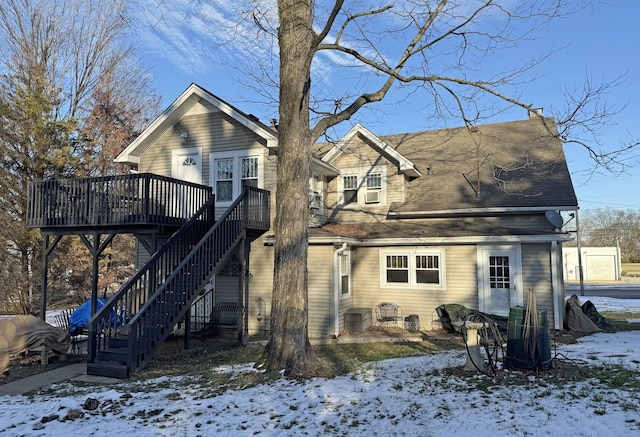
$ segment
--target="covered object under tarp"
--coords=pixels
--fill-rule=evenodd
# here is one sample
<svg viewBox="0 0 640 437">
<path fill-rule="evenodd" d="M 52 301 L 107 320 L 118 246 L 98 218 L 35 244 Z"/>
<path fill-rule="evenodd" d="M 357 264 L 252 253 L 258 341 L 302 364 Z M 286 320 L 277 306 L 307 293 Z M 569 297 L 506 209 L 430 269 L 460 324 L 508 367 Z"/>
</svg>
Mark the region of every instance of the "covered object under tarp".
<svg viewBox="0 0 640 437">
<path fill-rule="evenodd" d="M 585 314 L 580 301 L 578 297 L 574 294 L 566 302 L 566 313 L 564 323 L 565 330 L 566 329 L 573 332 L 588 333 L 600 332 L 602 330 Z"/>
<path fill-rule="evenodd" d="M 35 316 L 29 315 L 18 315 L 11 318 L 0 319 L 0 372 L 3 371 L 8 367 L 11 355 L 26 352 L 41 352 L 45 350 L 60 354 L 66 354 L 70 345 L 70 338 L 69 333 L 62 329 L 48 324 Z"/>
<path fill-rule="evenodd" d="M 440 323 L 443 329 L 448 332 L 455 333 L 459 333 L 459 329 L 453 326 L 452 322 L 461 321 L 468 315 L 472 313 L 477 313 L 489 318 L 495 322 L 500 331 L 506 332 L 508 319 L 507 317 L 483 313 L 470 309 L 459 304 L 443 304 L 436 308 L 436 313 L 438 314 Z"/>
<path fill-rule="evenodd" d="M 92 314 L 91 315 L 92 300 L 90 298 L 85 302 L 72 313 L 70 317 L 70 321 L 69 330 L 72 335 L 75 335 L 88 330 L 89 322 L 91 318 Z M 98 298 L 97 301 L 96 310 L 98 311 L 106 304 L 106 300 L 102 298 Z"/>
</svg>

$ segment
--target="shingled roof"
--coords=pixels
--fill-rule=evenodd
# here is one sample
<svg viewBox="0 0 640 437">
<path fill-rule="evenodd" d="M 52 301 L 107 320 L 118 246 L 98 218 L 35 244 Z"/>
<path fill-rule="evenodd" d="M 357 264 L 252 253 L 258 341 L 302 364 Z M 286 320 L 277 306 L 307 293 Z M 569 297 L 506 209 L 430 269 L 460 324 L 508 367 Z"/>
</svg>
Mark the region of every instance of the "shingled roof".
<svg viewBox="0 0 640 437">
<path fill-rule="evenodd" d="M 392 204 L 389 211 L 390 216 L 417 215 L 463 211 L 518 209 L 546 209 L 566 210 L 575 209 L 578 205 L 561 142 L 557 137 L 555 124 L 552 118 L 534 118 L 525 120 L 483 125 L 469 129 L 465 127 L 383 136 L 379 138 L 413 163 L 422 176 L 413 179 L 408 182 L 408 194 L 405 202 Z M 318 147 L 317 151 L 326 153 L 327 148 Z"/>
</svg>

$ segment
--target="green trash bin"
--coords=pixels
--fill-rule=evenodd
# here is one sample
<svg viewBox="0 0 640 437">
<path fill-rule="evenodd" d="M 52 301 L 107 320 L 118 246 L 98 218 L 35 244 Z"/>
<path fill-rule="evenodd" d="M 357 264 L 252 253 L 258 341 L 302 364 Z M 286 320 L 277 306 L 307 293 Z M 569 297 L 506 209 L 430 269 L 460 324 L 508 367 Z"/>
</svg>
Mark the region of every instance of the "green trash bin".
<svg viewBox="0 0 640 437">
<path fill-rule="evenodd" d="M 522 307 L 512 307 L 510 310 L 507 328 L 507 348 L 504 359 L 504 369 L 532 370 L 548 370 L 552 368 L 551 347 L 548 323 L 546 315 L 546 310 L 537 310 L 539 325 L 537 336 L 537 346 L 534 353 L 529 354 L 525 351 L 524 330 L 524 321 L 526 309 Z"/>
</svg>

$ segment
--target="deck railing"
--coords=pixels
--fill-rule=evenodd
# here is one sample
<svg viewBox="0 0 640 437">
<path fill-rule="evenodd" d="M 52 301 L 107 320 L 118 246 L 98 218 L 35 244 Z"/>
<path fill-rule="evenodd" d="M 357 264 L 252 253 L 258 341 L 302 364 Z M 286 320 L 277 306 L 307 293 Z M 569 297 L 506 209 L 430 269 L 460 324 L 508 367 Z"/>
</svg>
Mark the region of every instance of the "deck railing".
<svg viewBox="0 0 640 437">
<path fill-rule="evenodd" d="M 128 352 L 127 363 L 127 375 L 130 376 L 147 363 L 175 324 L 182 319 L 203 286 L 217 270 L 221 268 L 233 249 L 245 235 L 247 228 L 265 230 L 269 229 L 269 192 L 251 187 L 246 187 L 243 195 L 234 202 L 218 220 L 203 233 L 193 231 L 193 227 L 205 221 L 199 217 L 212 214 L 207 208 L 208 203 L 166 242 L 163 247 L 153 255 L 146 265 L 91 319 L 89 329 L 88 362 L 92 363 L 96 361 L 98 350 L 109 349 L 110 337 L 125 333 Z M 185 246 L 184 239 L 197 234 L 203 237 Z"/>
<path fill-rule="evenodd" d="M 212 188 L 206 186 L 148 173 L 87 178 L 51 180 L 29 183 L 28 190 L 27 225 L 35 228 L 99 226 L 144 224 L 163 225 L 180 225 L 197 211 L 212 195 Z"/>
</svg>

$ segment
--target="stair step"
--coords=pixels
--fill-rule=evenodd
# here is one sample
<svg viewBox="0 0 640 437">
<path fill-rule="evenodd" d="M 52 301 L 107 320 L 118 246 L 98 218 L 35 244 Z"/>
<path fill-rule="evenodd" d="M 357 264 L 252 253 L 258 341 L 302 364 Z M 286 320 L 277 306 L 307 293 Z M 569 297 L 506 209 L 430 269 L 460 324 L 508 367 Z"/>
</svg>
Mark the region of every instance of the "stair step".
<svg viewBox="0 0 640 437">
<path fill-rule="evenodd" d="M 109 348 L 118 349 L 125 349 L 125 351 L 128 347 L 128 337 L 120 336 L 116 337 L 111 337 L 109 340 Z"/>
<path fill-rule="evenodd" d="M 118 363 L 110 362 L 98 362 L 94 363 L 87 363 L 87 374 L 90 375 L 110 377 L 114 378 L 125 379 L 129 377 L 129 373 L 126 365 Z"/>
<path fill-rule="evenodd" d="M 98 361 L 111 361 L 123 364 L 126 364 L 128 352 L 127 349 L 115 348 L 110 348 L 98 351 Z"/>
</svg>

